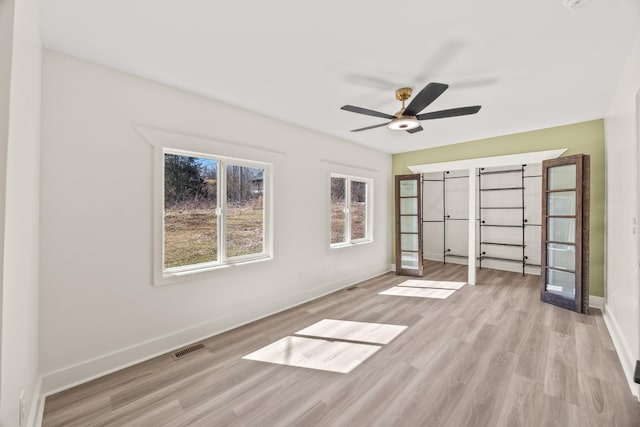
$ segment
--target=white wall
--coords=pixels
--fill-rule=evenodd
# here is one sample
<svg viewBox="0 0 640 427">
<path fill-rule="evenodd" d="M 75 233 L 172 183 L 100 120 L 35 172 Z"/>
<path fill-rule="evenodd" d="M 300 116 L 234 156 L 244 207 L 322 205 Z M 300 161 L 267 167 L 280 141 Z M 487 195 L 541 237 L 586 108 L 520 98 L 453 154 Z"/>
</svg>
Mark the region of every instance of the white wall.
<svg viewBox="0 0 640 427">
<path fill-rule="evenodd" d="M 14 0 L 0 1 L 0 384 L 3 384 L 3 374 L 4 358 L 2 352 L 2 307 L 4 264 L 4 237 L 6 185 L 7 150 L 9 138 L 9 124 L 11 73 L 13 37 L 14 6 Z M 2 387 L 0 387 L 0 426 L 6 425 L 2 412 Z"/>
<path fill-rule="evenodd" d="M 638 146 L 636 100 L 636 95 L 640 89 L 640 36 L 639 34 L 605 116 L 606 154 L 606 295 L 605 317 L 616 346 L 628 379 L 631 381 L 636 359 L 640 359 L 640 307 L 638 267 L 638 242 L 637 227 L 634 222 L 638 215 Z M 631 388 L 639 395 L 637 385 Z"/>
<path fill-rule="evenodd" d="M 50 391 L 227 329 L 389 270 L 390 258 L 390 196 L 391 156 L 384 154 L 94 64 L 45 50 L 43 69 L 43 100 L 41 193 L 41 244 L 40 345 L 44 392 Z M 215 152 L 240 147 L 272 160 L 275 186 L 274 260 L 219 270 L 174 286 L 156 287 L 152 285 L 153 178 L 152 147 L 135 129 L 134 125 L 163 129 L 209 139 Z M 329 172 L 374 178 L 374 243 L 359 246 L 329 250 Z"/>
<path fill-rule="evenodd" d="M 36 0 L 15 1 L 13 32 L 10 81 L 6 175 L 5 199 L 4 238 L 2 293 L 2 354 L 0 408 L 1 420 L 8 425 L 19 425 L 19 397 L 24 390 L 25 414 L 29 411 L 29 402 L 37 394 L 38 360 L 38 299 L 39 277 L 39 181 L 41 85 L 41 68 L 42 48 Z M 7 59 L 3 54 L 2 63 Z"/>
</svg>

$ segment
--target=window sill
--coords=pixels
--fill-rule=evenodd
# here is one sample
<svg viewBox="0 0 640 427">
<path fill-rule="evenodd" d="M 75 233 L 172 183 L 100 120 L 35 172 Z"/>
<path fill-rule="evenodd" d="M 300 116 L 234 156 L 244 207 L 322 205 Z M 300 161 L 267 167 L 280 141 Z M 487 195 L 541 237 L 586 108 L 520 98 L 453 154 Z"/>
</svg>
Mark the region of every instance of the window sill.
<svg viewBox="0 0 640 427">
<path fill-rule="evenodd" d="M 330 245 L 330 249 L 338 249 L 350 247 L 359 246 L 368 244 L 373 243 L 373 239 L 367 239 L 369 240 L 364 240 L 347 243 L 340 243 L 332 244 Z"/>
<path fill-rule="evenodd" d="M 253 264 L 273 260 L 273 256 L 269 255 L 247 258 L 237 260 L 223 264 L 214 264 L 203 266 L 199 268 L 185 269 L 181 270 L 177 269 L 168 272 L 164 271 L 157 277 L 154 283 L 156 287 L 171 285 L 181 283 L 185 281 L 194 279 L 201 274 L 210 273 L 230 268 Z"/>
</svg>

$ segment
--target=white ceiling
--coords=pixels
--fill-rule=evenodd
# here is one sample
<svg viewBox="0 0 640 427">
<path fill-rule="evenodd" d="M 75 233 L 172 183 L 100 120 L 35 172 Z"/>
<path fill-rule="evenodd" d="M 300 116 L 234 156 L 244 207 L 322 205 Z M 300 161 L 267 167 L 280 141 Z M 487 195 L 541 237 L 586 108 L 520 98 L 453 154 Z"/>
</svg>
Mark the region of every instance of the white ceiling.
<svg viewBox="0 0 640 427">
<path fill-rule="evenodd" d="M 400 152 L 576 122 L 603 117 L 614 88 L 640 27 L 640 0 L 593 0 L 571 11 L 558 0 L 406 0 L 402 2 L 375 2 L 371 0 L 326 0 L 313 2 L 296 0 L 40 0 L 41 22 L 45 47 L 105 65 L 302 126 L 391 153 Z M 386 121 L 340 110 L 341 105 L 350 104 L 394 114 L 401 105 L 394 97 L 396 87 L 411 86 L 416 92 L 431 80 L 450 84 L 450 88 L 424 112 L 463 106 L 481 104 L 482 110 L 477 115 L 424 121 L 424 132 L 411 134 L 379 128 L 355 134 L 348 131 Z"/>
</svg>

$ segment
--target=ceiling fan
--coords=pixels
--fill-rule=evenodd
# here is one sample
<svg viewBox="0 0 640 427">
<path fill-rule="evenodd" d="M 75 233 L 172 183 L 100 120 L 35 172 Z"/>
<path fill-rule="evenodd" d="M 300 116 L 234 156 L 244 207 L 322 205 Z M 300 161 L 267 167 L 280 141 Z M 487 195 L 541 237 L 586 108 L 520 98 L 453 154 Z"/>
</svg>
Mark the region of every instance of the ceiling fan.
<svg viewBox="0 0 640 427">
<path fill-rule="evenodd" d="M 358 132 L 375 128 L 385 126 L 393 130 L 404 130 L 410 133 L 415 133 L 423 130 L 420 121 L 425 120 L 435 119 L 475 114 L 480 110 L 481 106 L 474 106 L 462 107 L 420 114 L 423 110 L 438 98 L 449 86 L 446 84 L 433 82 L 426 85 L 405 108 L 405 101 L 411 97 L 412 89 L 408 87 L 397 89 L 395 94 L 397 100 L 402 101 L 402 107 L 398 112 L 393 115 L 351 105 L 344 105 L 341 109 L 347 111 L 388 119 L 391 120 L 389 122 L 352 130 L 351 132 Z"/>
</svg>

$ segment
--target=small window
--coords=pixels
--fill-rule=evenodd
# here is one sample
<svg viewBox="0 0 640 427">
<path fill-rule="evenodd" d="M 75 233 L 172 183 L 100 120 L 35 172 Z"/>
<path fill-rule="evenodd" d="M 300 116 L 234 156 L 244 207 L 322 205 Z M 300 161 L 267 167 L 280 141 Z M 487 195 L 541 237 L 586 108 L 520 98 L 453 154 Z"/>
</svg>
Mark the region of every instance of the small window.
<svg viewBox="0 0 640 427">
<path fill-rule="evenodd" d="M 163 246 L 162 254 L 163 276 L 206 269 L 220 265 L 236 263 L 240 261 L 269 257 L 267 239 L 267 198 L 265 182 L 268 178 L 268 165 L 222 158 L 202 154 L 169 150 L 165 149 L 163 175 Z"/>
<path fill-rule="evenodd" d="M 337 175 L 331 175 L 331 232 L 330 241 L 332 246 L 337 246 L 370 241 L 372 227 L 370 202 L 371 186 L 371 180 L 361 178 Z"/>
</svg>

